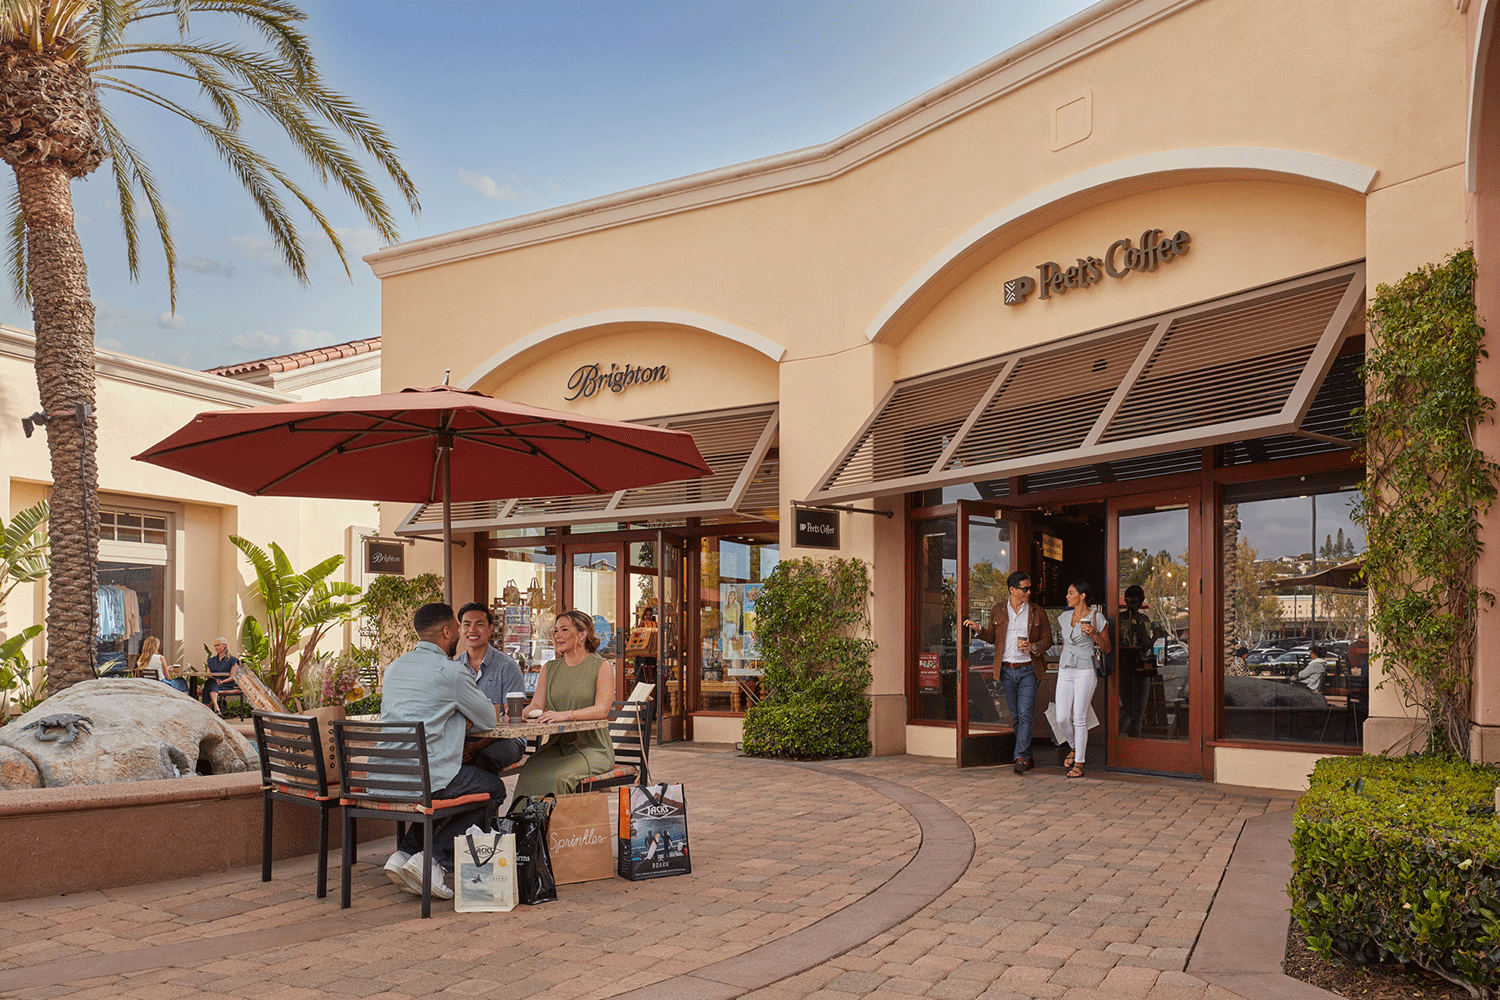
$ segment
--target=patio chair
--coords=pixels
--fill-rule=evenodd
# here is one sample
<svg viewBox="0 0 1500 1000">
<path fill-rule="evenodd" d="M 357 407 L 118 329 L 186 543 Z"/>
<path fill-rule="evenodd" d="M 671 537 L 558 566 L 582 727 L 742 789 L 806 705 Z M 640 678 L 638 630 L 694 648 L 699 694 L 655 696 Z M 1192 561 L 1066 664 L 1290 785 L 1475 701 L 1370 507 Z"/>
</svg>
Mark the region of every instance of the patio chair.
<svg viewBox="0 0 1500 1000">
<path fill-rule="evenodd" d="M 423 871 L 422 918 L 431 916 L 431 875 L 435 821 L 484 805 L 486 823 L 492 821 L 500 803 L 485 792 L 448 799 L 433 799 L 424 724 L 346 720 L 331 721 L 341 779 L 340 802 L 343 808 L 343 835 L 341 908 L 351 907 L 351 869 L 355 856 L 357 819 L 396 820 L 398 843 L 408 822 L 423 825 Z"/>
<path fill-rule="evenodd" d="M 262 882 L 269 882 L 272 876 L 273 840 L 273 802 L 281 802 L 318 810 L 319 819 L 317 898 L 326 897 L 329 812 L 337 802 L 329 790 L 317 720 L 308 716 L 287 715 L 255 711 L 253 724 L 260 763 L 264 797 Z"/>
<path fill-rule="evenodd" d="M 611 771 L 583 779 L 578 791 L 586 792 L 634 784 L 645 785 L 648 780 L 648 754 L 653 716 L 653 703 L 648 700 L 633 702 L 613 702 L 608 731 L 614 748 L 615 766 Z"/>
</svg>

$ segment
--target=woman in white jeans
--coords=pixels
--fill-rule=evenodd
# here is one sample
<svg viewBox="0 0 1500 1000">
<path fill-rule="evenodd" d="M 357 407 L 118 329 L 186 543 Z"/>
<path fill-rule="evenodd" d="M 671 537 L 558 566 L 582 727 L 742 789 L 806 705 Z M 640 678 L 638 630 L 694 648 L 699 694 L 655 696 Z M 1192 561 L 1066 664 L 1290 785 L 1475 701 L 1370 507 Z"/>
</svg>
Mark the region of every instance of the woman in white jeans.
<svg viewBox="0 0 1500 1000">
<path fill-rule="evenodd" d="M 1090 606 L 1091 588 L 1087 581 L 1077 580 L 1068 587 L 1066 601 L 1071 613 L 1060 616 L 1059 623 L 1062 642 L 1055 699 L 1060 726 L 1070 748 L 1063 763 L 1069 778 L 1083 777 L 1088 735 L 1088 711 L 1098 680 L 1093 668 L 1093 655 L 1096 648 L 1104 654 L 1111 651 L 1106 618 Z"/>
</svg>

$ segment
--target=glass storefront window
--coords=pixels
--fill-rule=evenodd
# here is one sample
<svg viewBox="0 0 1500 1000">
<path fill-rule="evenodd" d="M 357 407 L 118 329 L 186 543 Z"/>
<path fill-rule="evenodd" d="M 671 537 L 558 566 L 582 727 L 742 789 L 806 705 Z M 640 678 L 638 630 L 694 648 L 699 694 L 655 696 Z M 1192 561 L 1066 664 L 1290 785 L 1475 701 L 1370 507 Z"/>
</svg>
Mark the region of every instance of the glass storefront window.
<svg viewBox="0 0 1500 1000">
<path fill-rule="evenodd" d="M 551 550 L 539 547 L 490 550 L 489 589 L 497 621 L 496 644 L 520 663 L 529 693 L 534 690 L 538 672 L 541 666 L 554 657 L 551 641 L 551 630 L 556 611 L 556 556 Z"/>
<path fill-rule="evenodd" d="M 1300 485 L 1286 484 L 1279 490 L 1264 486 L 1226 491 L 1222 515 L 1224 581 L 1224 739 L 1359 746 L 1368 709 L 1368 593 L 1349 579 L 1365 549 L 1363 530 L 1350 516 L 1360 494 L 1351 488 L 1314 493 Z"/>
<path fill-rule="evenodd" d="M 763 667 L 754 636 L 755 601 L 762 584 L 779 562 L 779 545 L 775 542 L 708 537 L 701 540 L 699 623 L 700 645 L 698 711 L 742 712 L 760 699 Z"/>
<path fill-rule="evenodd" d="M 572 607 L 591 616 L 600 644 L 598 654 L 605 659 L 617 657 L 623 642 L 617 611 L 617 590 L 620 580 L 616 554 L 612 551 L 604 552 L 575 552 L 572 556 Z"/>
<path fill-rule="evenodd" d="M 957 520 L 952 517 L 916 522 L 918 579 L 917 604 L 917 695 L 913 713 L 914 719 L 957 722 L 957 571 Z"/>
</svg>

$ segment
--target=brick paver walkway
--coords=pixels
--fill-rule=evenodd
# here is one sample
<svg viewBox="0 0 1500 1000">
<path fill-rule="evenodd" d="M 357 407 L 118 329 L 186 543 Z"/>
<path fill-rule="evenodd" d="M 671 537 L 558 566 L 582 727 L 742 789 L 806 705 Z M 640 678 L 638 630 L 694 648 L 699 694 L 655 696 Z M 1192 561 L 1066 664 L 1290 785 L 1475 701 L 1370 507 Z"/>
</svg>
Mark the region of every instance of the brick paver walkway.
<svg viewBox="0 0 1500 1000">
<path fill-rule="evenodd" d="M 370 846 L 354 874 L 353 909 L 339 910 L 336 860 L 328 900 L 314 898 L 311 858 L 278 864 L 273 882 L 260 883 L 258 868 L 162 884 L 0 904 L 0 997 L 262 998 L 383 997 L 605 998 L 637 991 L 644 997 L 848 998 L 877 992 L 960 1000 L 1059 997 L 1068 1000 L 1226 1000 L 1235 996 L 1183 972 L 1243 820 L 1288 806 L 1285 801 L 1195 784 L 1063 779 L 1060 771 L 956 770 L 951 763 L 903 757 L 803 766 L 756 761 L 702 749 L 665 747 L 653 754 L 653 776 L 687 783 L 694 865 L 693 875 L 634 884 L 615 879 L 562 887 L 559 902 L 500 914 L 457 914 L 436 903 L 432 920 L 419 920 L 416 900 L 388 884 L 378 869 L 386 853 Z"/>
</svg>

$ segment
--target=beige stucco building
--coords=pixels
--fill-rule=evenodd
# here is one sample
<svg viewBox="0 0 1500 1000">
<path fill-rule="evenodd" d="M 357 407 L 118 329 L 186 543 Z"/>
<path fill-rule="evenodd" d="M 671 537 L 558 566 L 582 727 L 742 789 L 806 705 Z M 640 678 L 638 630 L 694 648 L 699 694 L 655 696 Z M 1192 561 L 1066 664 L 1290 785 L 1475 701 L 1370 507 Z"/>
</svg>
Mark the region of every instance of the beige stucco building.
<svg viewBox="0 0 1500 1000">
<path fill-rule="evenodd" d="M 983 645 L 957 639 L 956 620 L 986 614 L 1009 570 L 1029 571 L 1054 612 L 1069 581 L 1083 578 L 1112 618 L 1126 584 L 1143 584 L 1161 635 L 1155 674 L 1121 671 L 1098 691 L 1091 762 L 1246 784 L 1297 787 L 1320 754 L 1399 748 L 1410 729 L 1397 694 L 1344 664 L 1309 699 L 1277 675 L 1225 679 L 1225 661 L 1248 632 L 1240 561 L 1315 553 L 1337 526 L 1356 555 L 1362 538 L 1349 515 L 1362 472 L 1347 429 L 1364 345 L 1363 306 L 1378 284 L 1445 257 L 1469 241 L 1466 171 L 1472 41 L 1493 5 L 1411 0 L 1107 0 L 849 134 L 803 150 L 392 247 L 366 257 L 383 284 L 383 388 L 436 384 L 450 367 L 456 384 L 557 409 L 691 427 L 719 474 L 710 484 L 599 498 L 548 498 L 462 506 L 457 595 L 507 605 L 517 648 L 535 660 L 555 602 L 587 607 L 617 632 L 652 607 L 665 623 L 659 657 L 638 661 L 611 644 L 621 680 L 659 683 L 666 736 L 732 742 L 759 683 L 750 628 L 755 587 L 778 559 L 824 553 L 798 544 L 793 505 L 841 505 L 838 552 L 873 564 L 876 657 L 871 730 L 877 752 L 934 754 L 973 764 L 1007 759 L 1012 729 Z M 1313 616 L 1300 640 L 1350 645 L 1363 618 L 1353 605 L 1339 618 Z M 385 508 L 382 533 L 432 533 L 433 512 Z"/>
<path fill-rule="evenodd" d="M 373 503 L 253 497 L 130 458 L 205 411 L 379 391 L 379 338 L 201 372 L 101 349 L 97 353 L 98 460 L 101 525 L 98 578 L 102 585 L 131 591 L 142 621 L 126 635 L 105 615 L 97 637 L 99 669 L 124 656 L 132 667 L 145 636 L 159 637 L 170 663 L 202 663 L 215 637 L 225 635 L 238 653 L 238 631 L 245 613 L 260 613 L 250 593 L 255 572 L 228 539 L 236 533 L 260 544 L 279 543 L 299 570 L 337 553 L 347 555 L 342 578 L 364 584 L 360 537 L 374 532 L 379 515 Z M 50 494 L 52 488 L 45 432 L 26 437 L 21 421 L 38 409 L 34 365 L 34 338 L 30 331 L 0 325 L 0 514 L 7 519 Z M 0 611 L 0 634 L 11 635 L 46 618 L 46 580 L 18 587 Z M 32 660 L 46 657 L 44 633 L 29 652 Z M 330 645 L 348 641 L 348 635 L 330 636 Z"/>
</svg>

